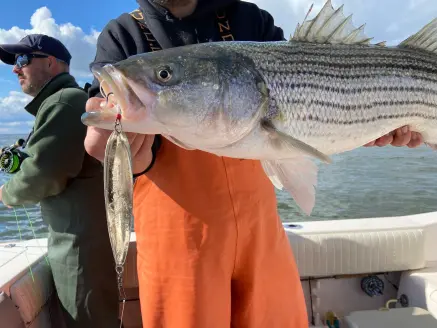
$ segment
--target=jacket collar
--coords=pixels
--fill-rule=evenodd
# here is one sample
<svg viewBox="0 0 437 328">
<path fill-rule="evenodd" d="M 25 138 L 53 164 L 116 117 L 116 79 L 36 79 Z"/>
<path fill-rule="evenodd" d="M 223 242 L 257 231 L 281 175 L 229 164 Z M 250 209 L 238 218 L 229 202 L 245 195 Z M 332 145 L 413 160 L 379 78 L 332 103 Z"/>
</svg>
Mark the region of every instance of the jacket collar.
<svg viewBox="0 0 437 328">
<path fill-rule="evenodd" d="M 39 92 L 31 101 L 31 102 L 26 105 L 25 110 L 32 115 L 35 116 L 44 100 L 61 89 L 68 87 L 74 87 L 78 88 L 79 87 L 75 80 L 73 76 L 66 72 L 65 73 L 61 73 L 49 80 Z"/>
</svg>

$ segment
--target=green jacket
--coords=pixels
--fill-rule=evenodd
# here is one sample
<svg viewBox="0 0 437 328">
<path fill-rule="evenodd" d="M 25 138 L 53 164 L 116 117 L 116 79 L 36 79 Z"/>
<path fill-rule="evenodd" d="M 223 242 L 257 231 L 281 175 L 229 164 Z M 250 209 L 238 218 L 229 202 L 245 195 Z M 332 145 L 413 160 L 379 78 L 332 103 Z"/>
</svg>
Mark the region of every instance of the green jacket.
<svg viewBox="0 0 437 328">
<path fill-rule="evenodd" d="M 24 160 L 19 171 L 5 184 L 2 194 L 4 203 L 8 205 L 23 205 L 40 203 L 43 219 L 49 224 L 65 224 L 75 232 L 79 227 L 72 228 L 81 221 L 97 215 L 104 216 L 103 169 L 101 163 L 87 154 L 84 147 L 84 140 L 87 128 L 81 121 L 81 116 L 85 110 L 86 102 L 88 98 L 86 92 L 80 89 L 73 76 L 67 73 L 62 73 L 52 79 L 25 108 L 31 114 L 35 116 L 35 120 L 33 132 L 27 143 L 27 151 L 30 157 Z M 99 221 L 107 222 L 104 219 L 98 218 Z M 66 231 L 67 227 L 58 227 Z"/>
</svg>

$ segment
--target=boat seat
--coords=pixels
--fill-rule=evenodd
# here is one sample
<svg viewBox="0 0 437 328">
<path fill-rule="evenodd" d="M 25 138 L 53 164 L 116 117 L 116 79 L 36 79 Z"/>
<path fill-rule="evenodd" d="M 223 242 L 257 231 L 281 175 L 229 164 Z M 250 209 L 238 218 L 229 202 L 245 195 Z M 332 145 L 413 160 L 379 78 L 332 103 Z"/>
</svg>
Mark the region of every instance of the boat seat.
<svg viewBox="0 0 437 328">
<path fill-rule="evenodd" d="M 344 231 L 328 233 L 324 232 L 300 232 L 298 230 L 288 229 L 285 224 L 287 234 L 292 247 L 299 271 L 300 277 L 321 277 L 381 272 L 389 272 L 426 268 L 425 247 L 425 231 L 420 228 L 415 228 L 392 230 L 348 231 Z"/>
<path fill-rule="evenodd" d="M 338 232 L 334 233 L 299 233 L 295 230 L 287 228 L 285 223 L 286 231 L 295 257 L 301 278 L 381 272 L 387 272 L 420 269 L 426 267 L 425 248 L 425 233 L 423 229 L 417 228 L 394 230 Z M 136 268 L 137 257 L 135 236 L 129 246 L 123 277 L 125 288 L 138 288 L 138 278 Z"/>
<path fill-rule="evenodd" d="M 4 292 L 0 292 L 0 328 L 25 328 L 24 324 L 19 312 L 12 301 Z"/>
<path fill-rule="evenodd" d="M 410 308 L 395 308 L 388 310 L 355 311 L 345 317 L 346 328 L 416 328 L 437 328 L 437 319 L 427 311 L 423 309 L 415 307 Z"/>
</svg>

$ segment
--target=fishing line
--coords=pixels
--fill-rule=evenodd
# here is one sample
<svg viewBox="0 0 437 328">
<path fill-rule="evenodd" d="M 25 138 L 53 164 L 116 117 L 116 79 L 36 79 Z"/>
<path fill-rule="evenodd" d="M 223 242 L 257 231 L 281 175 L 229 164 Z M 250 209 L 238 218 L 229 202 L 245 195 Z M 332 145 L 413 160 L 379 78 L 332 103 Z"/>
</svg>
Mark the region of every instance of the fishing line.
<svg viewBox="0 0 437 328">
<path fill-rule="evenodd" d="M 17 213 L 14 207 L 13 209 L 16 221 L 19 234 L 20 243 L 21 242 L 23 242 L 21 231 L 20 227 Z M 26 251 L 24 253 L 26 257 L 28 263 L 29 271 L 30 269 L 30 274 L 32 278 L 33 281 L 35 281 L 32 269 Z M 24 248 L 27 250 L 27 247 Z"/>
<path fill-rule="evenodd" d="M 33 283 L 35 283 L 35 279 L 33 273 L 32 268 L 30 264 L 30 261 L 27 254 L 27 247 L 26 245 L 24 252 L 28 265 L 29 270 Z M 18 215 L 14 207 L 13 209 L 18 229 L 20 242 L 23 242 L 20 225 L 19 224 Z M 36 291 L 34 287 L 34 284 L 31 284 L 33 290 L 36 295 Z"/>
<path fill-rule="evenodd" d="M 123 285 L 123 273 L 124 269 L 123 266 L 116 266 L 117 277 L 119 293 L 120 297 L 122 300 L 122 307 L 120 317 L 120 328 L 122 328 L 123 327 L 122 323 L 123 323 L 124 312 L 126 300 L 126 294 Z"/>
<path fill-rule="evenodd" d="M 29 221 L 32 233 L 36 243 L 37 243 L 37 245 L 43 253 L 46 253 L 45 252 L 42 247 L 39 243 L 36 236 L 35 231 L 33 227 L 32 221 L 27 211 L 27 210 L 23 204 L 22 206 L 23 208 Z M 45 258 L 47 265 L 50 266 L 47 255 L 44 254 L 44 258 Z M 15 209 L 14 210 L 15 212 Z"/>
</svg>

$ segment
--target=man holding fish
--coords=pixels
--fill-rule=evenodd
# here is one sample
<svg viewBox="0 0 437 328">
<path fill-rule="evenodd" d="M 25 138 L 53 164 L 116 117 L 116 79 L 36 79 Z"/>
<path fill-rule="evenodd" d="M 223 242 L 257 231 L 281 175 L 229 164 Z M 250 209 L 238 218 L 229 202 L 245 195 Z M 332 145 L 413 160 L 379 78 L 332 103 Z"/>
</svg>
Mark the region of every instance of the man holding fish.
<svg viewBox="0 0 437 328">
<path fill-rule="evenodd" d="M 103 162 L 106 144 L 117 110 L 121 108 L 121 123 L 128 133 L 133 160 L 134 186 L 134 212 L 142 319 L 144 327 L 252 327 L 308 327 L 308 319 L 304 297 L 295 260 L 277 211 L 275 191 L 259 160 L 235 156 L 217 156 L 194 146 L 198 144 L 219 154 L 233 147 L 218 143 L 236 133 L 249 133 L 238 120 L 245 115 L 233 116 L 220 101 L 228 98 L 248 112 L 253 99 L 261 101 L 256 109 L 265 104 L 269 89 L 256 72 L 244 69 L 246 64 L 236 65 L 240 57 L 227 57 L 226 45 L 214 52 L 187 49 L 179 53 L 177 47 L 189 44 L 239 40 L 264 42 L 285 40 L 282 29 L 275 26 L 272 16 L 252 3 L 234 0 L 138 0 L 139 10 L 122 15 L 108 24 L 99 37 L 93 71 L 97 78 L 90 89 L 87 107 L 88 114 L 83 120 L 89 126 L 84 146 L 91 155 Z M 421 134 L 404 126 L 362 144 L 369 146 L 401 146 L 416 147 L 424 142 Z M 257 112 L 246 119 L 251 122 L 262 122 L 263 132 L 269 133 L 278 141 L 283 135 L 273 123 Z M 221 68 L 238 75 L 225 89 L 215 70 Z M 324 157 L 322 153 L 303 143 L 289 138 L 297 148 Z M 196 116 L 190 105 L 197 110 L 208 109 L 204 101 L 209 102 L 210 107 L 218 106 L 216 112 Z M 147 124 L 142 113 L 147 111 L 149 121 L 156 120 L 147 135 L 140 132 Z M 158 51 L 147 60 L 139 57 L 117 64 L 130 56 Z M 210 65 L 207 56 L 218 57 L 216 65 Z M 155 122 L 168 122 L 172 118 L 174 125 L 163 126 Z M 178 138 L 177 131 L 183 131 L 182 136 L 194 133 L 185 139 Z M 195 86 L 186 78 L 200 79 Z M 205 131 L 204 135 L 195 136 L 195 131 Z M 104 64 L 112 64 L 105 69 L 97 68 Z M 273 117 L 285 119 L 280 112 Z M 218 136 L 212 145 L 213 133 Z M 182 108 L 176 115 L 174 108 Z M 153 112 L 154 105 L 161 110 Z"/>
</svg>

